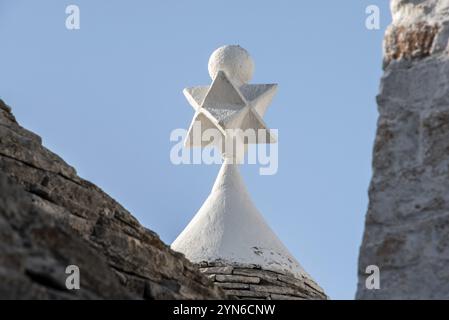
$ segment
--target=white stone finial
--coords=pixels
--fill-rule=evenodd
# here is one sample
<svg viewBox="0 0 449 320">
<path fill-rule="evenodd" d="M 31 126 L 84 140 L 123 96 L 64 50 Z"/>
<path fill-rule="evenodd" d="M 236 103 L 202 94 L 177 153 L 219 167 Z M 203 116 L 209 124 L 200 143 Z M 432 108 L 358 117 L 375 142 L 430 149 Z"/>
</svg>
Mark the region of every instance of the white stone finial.
<svg viewBox="0 0 449 320">
<path fill-rule="evenodd" d="M 239 86 L 243 84 L 247 83 L 251 80 L 254 70 L 254 63 L 248 52 L 243 48 L 238 45 L 225 45 L 215 50 L 210 57 L 208 65 L 209 76 L 214 80 L 219 71 L 224 71 L 228 78 Z"/>
<path fill-rule="evenodd" d="M 268 270 L 277 270 L 291 273 L 298 277 L 306 275 L 303 269 L 283 245 L 265 221 L 252 202 L 238 171 L 238 166 L 234 160 L 238 157 L 233 154 L 224 154 L 224 162 L 211 194 L 195 217 L 172 244 L 173 249 L 183 253 L 193 262 L 222 260 L 230 263 L 257 264 Z M 209 62 L 209 73 L 213 80 L 211 85 L 186 88 L 183 92 L 196 111 L 186 139 L 186 146 L 206 146 L 209 142 L 198 141 L 195 145 L 194 132 L 194 124 L 201 123 L 201 133 L 211 128 L 216 128 L 222 134 L 224 139 L 236 139 L 236 142 L 244 145 L 262 143 L 276 143 L 276 138 L 272 136 L 262 118 L 276 91 L 277 84 L 248 84 L 254 69 L 254 63 L 246 50 L 237 45 L 228 45 L 219 48 L 212 53 Z M 258 135 L 253 139 L 228 136 L 228 130 L 235 129 L 248 130 L 264 130 L 268 136 L 264 139 Z"/>
<path fill-rule="evenodd" d="M 185 141 L 186 147 L 204 147 L 210 145 L 218 147 L 224 157 L 239 160 L 244 156 L 243 152 L 236 153 L 224 150 L 225 145 L 221 142 L 234 141 L 233 145 L 237 146 L 236 150 L 241 150 L 246 151 L 249 144 L 270 143 L 276 143 L 276 138 L 268 129 L 262 118 L 276 91 L 277 84 L 248 84 L 254 69 L 254 63 L 246 50 L 237 45 L 228 45 L 219 48 L 213 52 L 209 60 L 209 73 L 213 80 L 211 85 L 185 88 L 184 93 L 189 102 L 196 111 Z M 208 129 L 217 128 L 221 138 L 210 141 L 204 141 L 194 138 L 194 133 L 199 130 L 201 137 Z M 245 138 L 244 134 L 240 134 L 238 130 L 234 131 L 237 135 L 230 134 L 228 130 L 240 129 L 242 133 L 249 129 L 256 133 L 253 137 Z M 202 126 L 197 126 L 198 130 L 193 130 L 198 123 Z"/>
<path fill-rule="evenodd" d="M 186 137 L 185 145 L 189 147 L 204 147 L 210 145 L 216 145 L 222 153 L 224 161 L 211 193 L 203 205 L 184 230 L 171 245 L 172 249 L 182 253 L 194 263 L 208 262 L 243 267 L 254 266 L 267 272 L 272 271 L 286 275 L 292 275 L 301 281 L 310 277 L 277 237 L 254 205 L 245 187 L 238 170 L 238 164 L 242 154 L 222 148 L 222 142 L 236 142 L 236 151 L 243 145 L 245 151 L 249 144 L 275 143 L 276 139 L 267 128 L 262 118 L 276 91 L 277 84 L 248 84 L 254 69 L 254 64 L 247 51 L 239 46 L 232 45 L 219 48 L 211 56 L 209 62 L 209 72 L 213 82 L 209 85 L 197 86 L 183 89 L 185 96 L 195 110 L 195 114 Z M 212 128 L 220 134 L 219 141 L 195 139 L 195 135 L 202 136 Z M 252 131 L 258 133 L 252 137 L 232 133 Z"/>
</svg>

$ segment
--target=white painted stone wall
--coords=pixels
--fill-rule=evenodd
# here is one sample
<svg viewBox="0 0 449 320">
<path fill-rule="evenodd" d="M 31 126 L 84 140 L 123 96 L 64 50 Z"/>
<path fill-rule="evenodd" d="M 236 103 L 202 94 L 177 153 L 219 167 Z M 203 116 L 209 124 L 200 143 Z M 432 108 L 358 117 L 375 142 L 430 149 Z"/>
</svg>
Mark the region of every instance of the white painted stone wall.
<svg viewBox="0 0 449 320">
<path fill-rule="evenodd" d="M 304 277 L 310 277 L 273 232 L 253 203 L 238 171 L 238 165 L 225 163 L 222 167 L 215 183 L 209 196 L 193 219 L 173 243 L 171 247 L 176 251 L 182 252 L 191 262 L 198 263 L 203 261 L 214 262 L 219 262 L 231 265 L 237 263 L 241 265 L 257 265 L 267 270 L 291 274 L 300 279 Z"/>
</svg>

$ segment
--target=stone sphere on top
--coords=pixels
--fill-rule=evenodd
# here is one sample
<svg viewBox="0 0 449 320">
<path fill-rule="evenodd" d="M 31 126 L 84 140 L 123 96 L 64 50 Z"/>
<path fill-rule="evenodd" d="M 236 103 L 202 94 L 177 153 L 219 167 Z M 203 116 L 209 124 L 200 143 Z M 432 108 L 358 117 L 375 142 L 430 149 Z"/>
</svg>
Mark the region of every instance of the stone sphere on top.
<svg viewBox="0 0 449 320">
<path fill-rule="evenodd" d="M 254 68 L 254 63 L 248 52 L 243 48 L 238 45 L 225 45 L 215 50 L 210 57 L 208 64 L 208 70 L 210 76 L 213 80 L 219 71 L 223 71 L 231 81 L 240 86 L 241 85 L 249 82 L 253 76 Z"/>
</svg>

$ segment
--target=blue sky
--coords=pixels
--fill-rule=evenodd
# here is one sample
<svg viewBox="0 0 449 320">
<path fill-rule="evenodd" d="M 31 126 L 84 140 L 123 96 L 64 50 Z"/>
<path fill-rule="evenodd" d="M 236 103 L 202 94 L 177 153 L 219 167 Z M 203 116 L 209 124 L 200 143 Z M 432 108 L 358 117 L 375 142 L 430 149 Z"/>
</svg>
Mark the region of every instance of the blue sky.
<svg viewBox="0 0 449 320">
<path fill-rule="evenodd" d="M 144 225 L 158 233 L 165 242 L 171 243 L 191 219 L 208 195 L 219 169 L 218 165 L 171 165 L 169 154 L 173 144 L 169 139 L 172 129 L 189 127 L 193 112 L 181 92 L 184 87 L 210 83 L 206 64 L 212 51 L 223 44 L 240 44 L 252 54 L 256 68 L 253 83 L 279 83 L 278 92 L 265 117 L 268 126 L 279 130 L 279 170 L 275 176 L 260 176 L 258 165 L 244 166 L 241 171 L 255 203 L 280 238 L 305 268 L 333 299 L 353 299 L 357 278 L 357 260 L 367 205 L 367 190 L 371 173 L 371 157 L 377 113 L 375 101 L 381 72 L 383 32 L 391 19 L 387 0 L 330 1 L 194 1 L 54 0 L 34 1 L 0 0 L 0 37 L 2 44 L 0 59 L 0 97 L 9 105 L 22 125 L 42 136 L 44 144 L 76 168 L 80 176 L 97 184 L 131 211 Z M 65 28 L 65 7 L 70 4 L 79 5 L 81 13 L 81 30 L 70 31 Z M 370 3 L 380 6 L 381 30 L 365 29 L 365 9 Z"/>
</svg>

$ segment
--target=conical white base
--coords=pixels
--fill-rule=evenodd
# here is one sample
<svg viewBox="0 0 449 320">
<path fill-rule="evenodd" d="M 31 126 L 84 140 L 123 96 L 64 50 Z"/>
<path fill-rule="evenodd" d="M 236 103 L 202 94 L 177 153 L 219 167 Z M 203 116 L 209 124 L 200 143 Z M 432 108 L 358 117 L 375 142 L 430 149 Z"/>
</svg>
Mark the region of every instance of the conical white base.
<svg viewBox="0 0 449 320">
<path fill-rule="evenodd" d="M 256 264 L 267 270 L 282 272 L 288 272 L 299 278 L 304 277 L 311 278 L 288 251 L 268 225 L 251 200 L 238 170 L 238 166 L 234 164 L 229 164 L 225 162 L 222 166 L 211 193 L 200 209 L 188 225 L 172 244 L 171 249 L 182 253 L 191 261 L 197 263 L 204 261 L 213 262 L 218 260 L 228 264 Z"/>
</svg>

